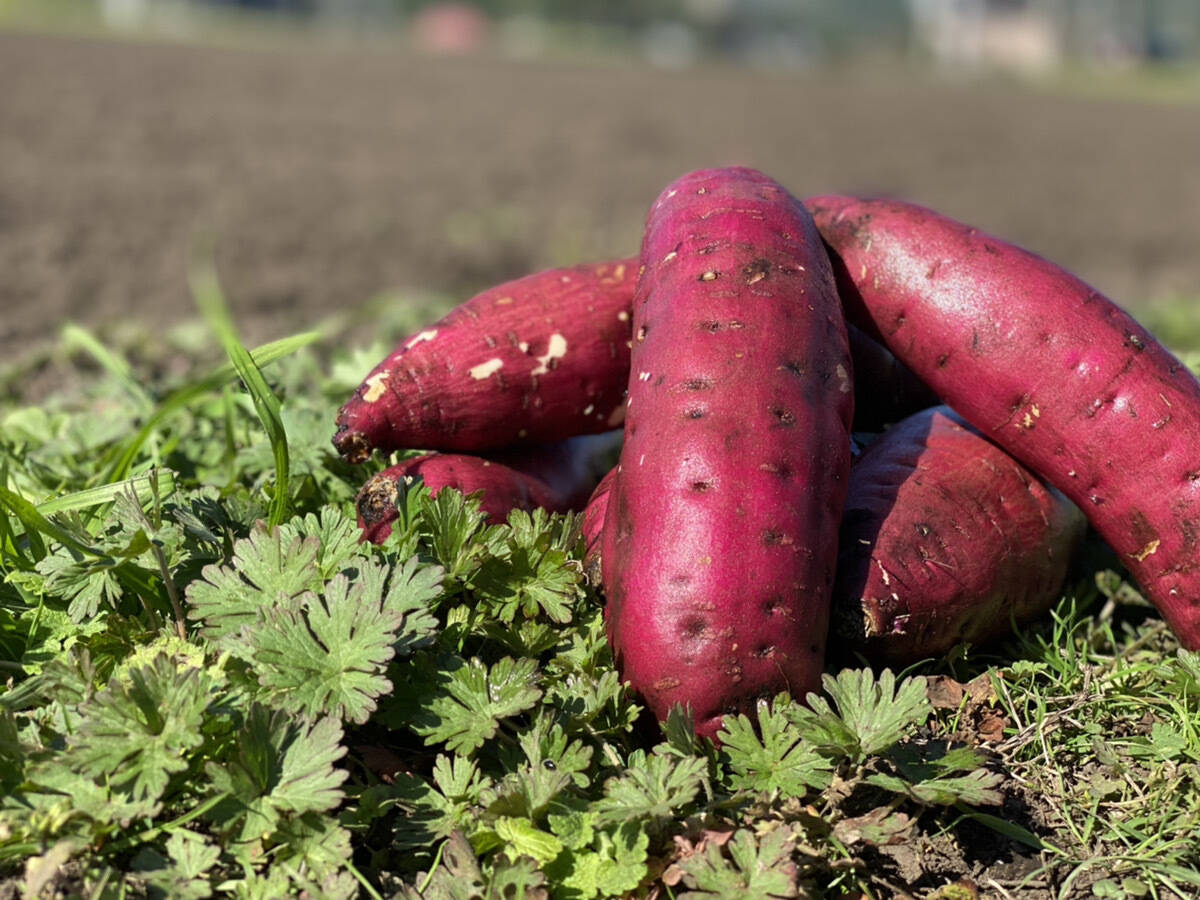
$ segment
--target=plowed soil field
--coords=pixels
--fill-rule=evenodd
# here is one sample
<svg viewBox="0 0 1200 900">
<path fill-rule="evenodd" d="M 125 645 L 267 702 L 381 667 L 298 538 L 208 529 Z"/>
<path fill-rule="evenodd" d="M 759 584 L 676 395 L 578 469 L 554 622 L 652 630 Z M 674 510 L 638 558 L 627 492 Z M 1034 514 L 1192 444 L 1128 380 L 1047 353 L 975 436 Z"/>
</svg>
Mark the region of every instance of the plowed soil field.
<svg viewBox="0 0 1200 900">
<path fill-rule="evenodd" d="M 194 315 L 186 281 L 187 254 L 197 236 L 217 241 L 220 272 L 244 334 L 255 341 L 286 335 L 383 291 L 416 289 L 458 296 L 537 267 L 635 252 L 645 210 L 662 185 L 689 168 L 735 162 L 762 167 L 800 195 L 837 190 L 883 192 L 915 199 L 1020 242 L 1072 268 L 1104 292 L 1131 305 L 1153 297 L 1200 294 L 1200 105 L 1152 105 L 1055 95 L 1008 82 L 906 76 L 901 72 L 852 67 L 773 75 L 722 67 L 671 73 L 630 66 L 422 57 L 401 46 L 233 49 L 0 34 L 0 353 L 9 358 L 51 338 L 67 319 L 98 327 L 127 318 L 158 328 Z"/>
</svg>

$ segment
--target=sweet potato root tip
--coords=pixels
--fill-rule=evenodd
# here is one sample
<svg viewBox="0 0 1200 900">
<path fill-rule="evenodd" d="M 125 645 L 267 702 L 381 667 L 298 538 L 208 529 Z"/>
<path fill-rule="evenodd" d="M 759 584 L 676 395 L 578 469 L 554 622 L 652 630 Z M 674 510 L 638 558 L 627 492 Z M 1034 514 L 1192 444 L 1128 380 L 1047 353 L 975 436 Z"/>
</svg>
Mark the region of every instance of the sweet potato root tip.
<svg viewBox="0 0 1200 900">
<path fill-rule="evenodd" d="M 366 461 L 371 455 L 372 449 L 368 444 L 364 436 L 360 432 L 351 431 L 347 425 L 341 424 L 338 428 L 333 440 L 334 447 L 347 462 L 353 464 L 359 464 Z"/>
<path fill-rule="evenodd" d="M 356 512 L 364 527 L 374 527 L 390 516 L 394 517 L 396 511 L 395 506 L 398 495 L 397 481 L 381 473 L 368 480 L 356 498 Z"/>
</svg>

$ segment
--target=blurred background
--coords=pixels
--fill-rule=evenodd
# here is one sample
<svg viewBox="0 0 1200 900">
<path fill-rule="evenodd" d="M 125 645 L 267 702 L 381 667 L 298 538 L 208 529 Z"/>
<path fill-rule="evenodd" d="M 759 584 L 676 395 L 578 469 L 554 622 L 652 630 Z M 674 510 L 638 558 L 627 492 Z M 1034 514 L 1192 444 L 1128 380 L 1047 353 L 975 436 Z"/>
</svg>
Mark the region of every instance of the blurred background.
<svg viewBox="0 0 1200 900">
<path fill-rule="evenodd" d="M 645 210 L 664 184 L 691 168 L 732 163 L 757 165 L 801 196 L 836 191 L 894 194 L 932 206 L 1050 256 L 1129 308 L 1168 311 L 1178 329 L 1200 328 L 1200 97 L 1200 0 L 220 0 L 0 0 L 0 357 L 11 358 L 53 338 L 68 319 L 99 329 L 171 329 L 194 316 L 187 285 L 188 255 L 198 239 L 215 242 L 218 267 L 246 340 L 273 339 L 358 310 L 367 327 L 381 304 L 453 303 L 490 284 L 544 267 L 636 253 Z"/>
</svg>

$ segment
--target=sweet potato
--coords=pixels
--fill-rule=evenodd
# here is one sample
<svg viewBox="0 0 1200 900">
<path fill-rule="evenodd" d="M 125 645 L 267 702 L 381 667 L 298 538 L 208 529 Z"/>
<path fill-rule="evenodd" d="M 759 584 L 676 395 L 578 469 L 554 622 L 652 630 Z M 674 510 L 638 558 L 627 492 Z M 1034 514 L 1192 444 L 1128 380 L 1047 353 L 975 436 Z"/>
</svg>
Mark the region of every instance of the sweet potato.
<svg viewBox="0 0 1200 900">
<path fill-rule="evenodd" d="M 1011 627 L 1039 616 L 1056 600 L 1086 523 L 1078 508 L 1057 491 L 1048 487 L 943 405 L 909 416 L 871 444 L 852 468 L 840 534 L 833 608 L 833 634 L 871 659 L 900 665 L 944 653 L 960 642 L 980 643 L 1010 633 Z"/>
<path fill-rule="evenodd" d="M 339 412 L 333 445 L 350 462 L 364 461 L 373 450 L 430 449 L 476 453 L 520 443 L 537 443 L 608 430 L 621 425 L 629 354 L 629 309 L 637 274 L 635 259 L 545 271 L 492 288 L 467 301 L 431 327 L 403 341 L 368 377 Z"/>
<path fill-rule="evenodd" d="M 642 250 L 642 271 L 634 301 L 634 341 L 621 466 L 609 496 L 603 538 L 603 580 L 607 596 L 606 626 L 620 672 L 660 719 L 677 703 L 691 706 L 698 734 L 714 735 L 726 713 L 750 710 L 756 698 L 788 689 L 799 697 L 820 686 L 836 557 L 836 534 L 846 487 L 853 394 L 846 332 L 827 256 L 807 212 L 780 185 L 753 169 L 733 168 L 693 172 L 670 184 L 650 210 Z"/>
<path fill-rule="evenodd" d="M 620 442 L 620 432 L 610 432 L 600 435 L 582 436 L 560 442 L 496 454 L 489 458 L 460 454 L 428 454 L 408 459 L 377 474 L 367 481 L 356 497 L 356 509 L 363 539 L 380 545 L 391 533 L 396 516 L 397 482 L 407 477 L 420 476 L 433 494 L 448 486 L 466 494 L 482 491 L 481 506 L 490 523 L 504 522 L 512 509 L 530 510 L 540 507 L 552 512 L 563 512 L 582 509 L 602 473 L 611 463 Z"/>
<path fill-rule="evenodd" d="M 1194 450 L 1200 441 L 1200 382 L 1125 311 L 1064 269 L 1025 250 L 919 206 L 896 201 L 827 196 L 806 201 L 830 250 L 848 316 L 883 339 L 888 348 L 970 423 L 1075 502 L 1124 563 L 1187 648 L 1200 648 L 1200 463 Z"/>
</svg>

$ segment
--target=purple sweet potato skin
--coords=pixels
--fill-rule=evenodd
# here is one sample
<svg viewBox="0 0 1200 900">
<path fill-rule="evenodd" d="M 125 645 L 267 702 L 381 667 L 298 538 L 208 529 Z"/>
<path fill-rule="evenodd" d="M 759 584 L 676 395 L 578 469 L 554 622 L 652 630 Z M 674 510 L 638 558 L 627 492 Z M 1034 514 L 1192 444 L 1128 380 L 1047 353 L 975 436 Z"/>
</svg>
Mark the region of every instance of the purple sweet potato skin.
<svg viewBox="0 0 1200 900">
<path fill-rule="evenodd" d="M 927 209 L 899 201 L 827 196 L 806 201 L 830 250 L 848 316 L 886 342 L 887 347 L 964 418 L 1076 503 L 1096 530 L 1118 554 L 1186 648 L 1200 648 L 1200 470 L 1200 382 L 1127 313 L 1079 279 L 1047 260 Z"/>
<path fill-rule="evenodd" d="M 614 466 L 597 484 L 584 509 L 581 527 L 581 534 L 585 544 L 584 571 L 590 584 L 596 585 L 601 583 L 603 535 L 603 531 L 610 493 L 617 476 L 617 471 Z"/>
<path fill-rule="evenodd" d="M 552 512 L 568 512 L 583 508 L 620 442 L 620 432 L 589 435 L 533 447 L 509 450 L 486 458 L 463 454 L 428 454 L 411 458 L 389 468 L 369 479 L 356 497 L 356 509 L 363 540 L 381 545 L 391 533 L 397 514 L 395 507 L 397 481 L 407 477 L 420 476 L 434 495 L 443 488 L 451 487 L 467 495 L 482 490 L 481 507 L 490 524 L 504 522 L 513 509 L 531 510 L 540 507 Z"/>
<path fill-rule="evenodd" d="M 609 498 L 602 541 L 607 630 L 620 672 L 661 720 L 675 703 L 691 706 L 698 734 L 714 736 L 727 712 L 747 712 L 758 698 L 787 690 L 798 696 L 820 687 L 836 558 L 836 538 L 847 481 L 853 392 L 845 326 L 826 253 L 807 213 L 782 187 L 753 169 L 731 168 L 692 172 L 667 187 L 650 211 L 642 249 L 642 272 L 634 302 L 634 340 L 623 453 Z"/>
<path fill-rule="evenodd" d="M 870 445 L 852 468 L 841 529 L 833 608 L 833 634 L 873 661 L 901 665 L 946 652 L 960 642 L 982 643 L 1011 633 L 1011 625 L 1028 622 L 1046 611 L 1056 601 L 1086 524 L 1078 508 L 1057 491 L 1044 484 L 946 406 L 930 408 L 901 421 Z"/>
<path fill-rule="evenodd" d="M 434 325 L 406 339 L 371 372 L 338 414 L 334 446 L 350 462 L 363 462 L 373 450 L 428 449 L 477 453 L 520 443 L 537 443 L 604 431 L 621 425 L 629 354 L 629 308 L 637 276 L 636 259 L 548 270 L 494 287 L 468 300 Z"/>
</svg>

